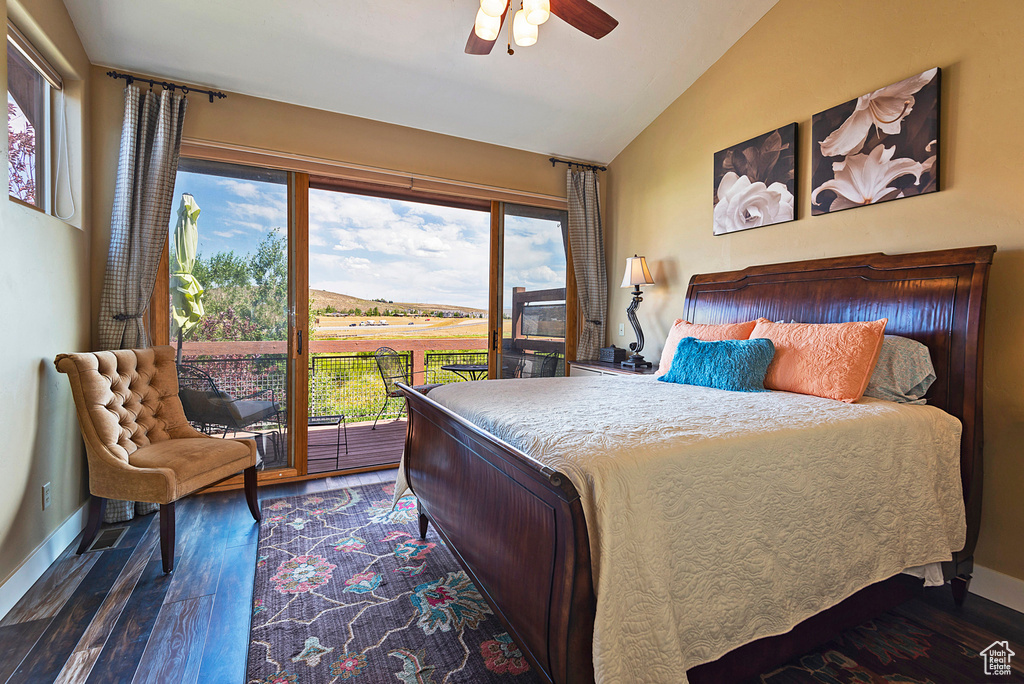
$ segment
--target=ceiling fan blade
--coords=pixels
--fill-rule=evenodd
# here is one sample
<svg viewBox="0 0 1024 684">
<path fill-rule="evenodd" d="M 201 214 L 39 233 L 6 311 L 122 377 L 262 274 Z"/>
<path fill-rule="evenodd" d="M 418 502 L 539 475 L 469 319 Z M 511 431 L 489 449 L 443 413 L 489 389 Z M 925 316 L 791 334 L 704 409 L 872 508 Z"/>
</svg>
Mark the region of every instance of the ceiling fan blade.
<svg viewBox="0 0 1024 684">
<path fill-rule="evenodd" d="M 486 55 L 490 53 L 497 40 L 486 41 L 477 36 L 474 27 L 471 31 L 465 49 L 465 54 L 476 55 Z M 508 12 L 507 6 L 501 17 L 501 26 L 503 24 Z M 502 35 L 499 28 L 499 36 Z"/>
<path fill-rule="evenodd" d="M 604 37 L 618 25 L 618 21 L 587 0 L 550 0 L 550 12 L 579 30 L 597 39 Z"/>
</svg>

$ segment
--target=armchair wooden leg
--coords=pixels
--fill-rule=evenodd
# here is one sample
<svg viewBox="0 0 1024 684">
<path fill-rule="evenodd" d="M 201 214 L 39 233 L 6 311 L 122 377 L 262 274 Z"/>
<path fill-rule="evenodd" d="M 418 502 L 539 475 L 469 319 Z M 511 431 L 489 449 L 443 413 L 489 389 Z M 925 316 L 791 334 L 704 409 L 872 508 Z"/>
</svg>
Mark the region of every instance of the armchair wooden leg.
<svg viewBox="0 0 1024 684">
<path fill-rule="evenodd" d="M 79 554 L 85 552 L 96 536 L 104 516 L 107 499 L 93 495 L 90 499 L 88 506 L 87 519 L 87 523 L 83 533 L 83 537 L 77 552 Z"/>
<path fill-rule="evenodd" d="M 160 505 L 160 534 L 162 563 L 164 575 L 172 572 L 174 563 L 175 541 L 175 525 L 174 502 Z"/>
<path fill-rule="evenodd" d="M 257 490 L 257 474 L 256 467 L 252 466 L 243 470 L 244 487 L 246 499 L 250 511 L 254 519 L 257 523 L 261 521 L 261 514 L 259 506 Z"/>
</svg>

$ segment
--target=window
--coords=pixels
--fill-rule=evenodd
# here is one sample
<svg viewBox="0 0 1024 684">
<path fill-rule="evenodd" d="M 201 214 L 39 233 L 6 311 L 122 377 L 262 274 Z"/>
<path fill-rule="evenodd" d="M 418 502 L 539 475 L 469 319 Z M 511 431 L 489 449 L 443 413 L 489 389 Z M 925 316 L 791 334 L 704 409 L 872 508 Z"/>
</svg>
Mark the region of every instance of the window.
<svg viewBox="0 0 1024 684">
<path fill-rule="evenodd" d="M 17 28 L 8 22 L 7 60 L 8 71 L 9 195 L 49 213 L 53 212 L 51 193 L 50 161 L 53 157 L 51 146 L 51 121 L 52 97 L 62 89 L 61 78 Z"/>
</svg>

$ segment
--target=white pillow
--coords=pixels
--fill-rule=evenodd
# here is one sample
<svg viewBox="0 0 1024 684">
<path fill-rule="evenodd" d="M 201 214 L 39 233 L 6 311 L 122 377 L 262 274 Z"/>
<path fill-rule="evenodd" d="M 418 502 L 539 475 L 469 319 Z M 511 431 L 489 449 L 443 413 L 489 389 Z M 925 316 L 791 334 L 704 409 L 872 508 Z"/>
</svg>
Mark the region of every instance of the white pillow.
<svg viewBox="0 0 1024 684">
<path fill-rule="evenodd" d="M 883 341 L 877 363 L 864 393 L 867 396 L 901 403 L 926 404 L 924 396 L 936 378 L 928 347 L 918 341 L 894 335 L 885 335 Z"/>
</svg>

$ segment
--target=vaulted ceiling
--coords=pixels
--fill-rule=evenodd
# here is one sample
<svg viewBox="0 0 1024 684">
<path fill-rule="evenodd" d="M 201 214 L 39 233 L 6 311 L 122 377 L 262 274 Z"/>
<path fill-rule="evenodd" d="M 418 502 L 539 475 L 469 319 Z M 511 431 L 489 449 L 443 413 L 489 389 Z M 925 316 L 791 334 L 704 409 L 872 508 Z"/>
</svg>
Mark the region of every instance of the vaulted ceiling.
<svg viewBox="0 0 1024 684">
<path fill-rule="evenodd" d="M 590 38 L 554 16 L 541 27 L 538 44 L 506 54 L 504 33 L 488 57 L 463 54 L 479 0 L 175 0 L 64 0 L 93 63 L 531 151 L 607 163 L 762 17 L 778 0 L 594 0 L 619 21 L 619 26 L 601 41 Z"/>
</svg>

